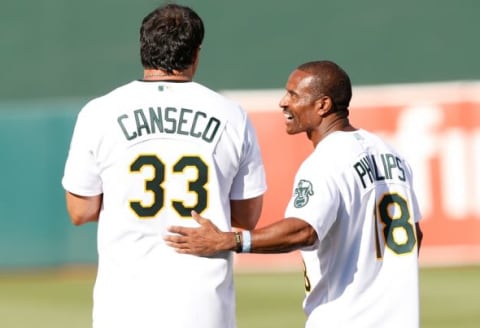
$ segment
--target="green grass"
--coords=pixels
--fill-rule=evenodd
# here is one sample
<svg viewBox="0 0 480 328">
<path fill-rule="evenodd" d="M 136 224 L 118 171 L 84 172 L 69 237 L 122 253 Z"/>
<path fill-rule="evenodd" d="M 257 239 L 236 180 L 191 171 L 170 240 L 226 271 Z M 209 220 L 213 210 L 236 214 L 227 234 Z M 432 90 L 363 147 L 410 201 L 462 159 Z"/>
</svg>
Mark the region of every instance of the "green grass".
<svg viewBox="0 0 480 328">
<path fill-rule="evenodd" d="M 28 327 L 43 328 L 90 328 L 91 295 L 94 276 L 93 270 L 80 270 L 74 274 L 62 272 L 51 272 L 12 274 L 0 273 L 0 327 L 11 328 L 24 328 Z M 305 319 L 301 307 L 303 295 L 303 277 L 301 272 L 284 272 L 278 273 L 270 272 L 268 273 L 240 273 L 236 274 L 238 328 L 282 328 L 303 327 Z M 420 272 L 421 290 L 421 328 L 469 328 L 478 327 L 480 320 L 480 266 L 476 267 L 424 268 Z"/>
<path fill-rule="evenodd" d="M 444 328 L 448 327 L 463 328 L 478 328 L 480 325 L 480 266 L 476 267 L 457 267 L 438 269 L 431 268 L 421 270 L 420 280 L 421 286 L 421 318 L 422 328 Z"/>
<path fill-rule="evenodd" d="M 302 302 L 304 294 L 304 285 L 303 274 L 300 270 L 299 272 L 279 273 L 237 274 L 235 279 L 237 294 L 237 316 L 238 328 L 283 328 L 304 327 L 305 317 L 302 308 Z"/>
</svg>

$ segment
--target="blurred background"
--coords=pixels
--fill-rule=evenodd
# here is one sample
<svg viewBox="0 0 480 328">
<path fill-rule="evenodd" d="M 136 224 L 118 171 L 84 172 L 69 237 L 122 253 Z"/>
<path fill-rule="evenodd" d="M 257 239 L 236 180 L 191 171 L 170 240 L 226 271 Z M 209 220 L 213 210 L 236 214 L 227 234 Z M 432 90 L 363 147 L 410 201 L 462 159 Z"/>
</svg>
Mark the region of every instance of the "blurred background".
<svg viewBox="0 0 480 328">
<path fill-rule="evenodd" d="M 336 61 L 349 73 L 353 83 L 352 118 L 354 123 L 382 134 L 391 139 L 410 157 L 415 172 L 425 220 L 425 256 L 421 259 L 423 267 L 477 265 L 480 261 L 480 89 L 480 44 L 478 40 L 480 4 L 478 0 L 407 0 L 394 2 L 375 0 L 353 1 L 318 0 L 276 1 L 189 0 L 176 2 L 192 6 L 205 21 L 206 33 L 196 80 L 237 100 L 248 110 L 258 131 L 267 168 L 269 189 L 261 225 L 282 217 L 296 166 L 311 149 L 307 139 L 286 138 L 277 104 L 288 75 L 298 65 L 309 60 L 328 59 Z M 0 142 L 1 146 L 0 169 L 0 273 L 34 272 L 80 266 L 94 266 L 96 262 L 96 226 L 71 227 L 65 208 L 61 178 L 76 114 L 86 102 L 132 80 L 143 77 L 139 56 L 139 29 L 142 18 L 161 1 L 86 0 L 81 2 L 68 2 L 59 0 L 27 1 L 3 0 L 0 6 Z M 270 262 L 253 256 L 239 259 L 239 267 L 255 266 L 261 269 L 297 267 L 297 257 L 276 257 Z"/>
</svg>

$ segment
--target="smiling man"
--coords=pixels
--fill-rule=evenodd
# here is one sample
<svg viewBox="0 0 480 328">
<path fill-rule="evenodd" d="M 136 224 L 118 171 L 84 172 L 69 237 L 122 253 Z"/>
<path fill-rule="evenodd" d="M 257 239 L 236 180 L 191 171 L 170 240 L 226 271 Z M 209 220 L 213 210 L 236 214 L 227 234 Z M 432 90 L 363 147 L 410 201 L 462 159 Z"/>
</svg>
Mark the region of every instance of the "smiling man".
<svg viewBox="0 0 480 328">
<path fill-rule="evenodd" d="M 342 68 L 332 61 L 316 61 L 300 65 L 290 75 L 286 85 L 286 94 L 279 102 L 285 116 L 287 134 L 306 133 L 315 150 L 306 158 L 297 171 L 291 197 L 285 213 L 285 218 L 265 227 L 251 231 L 233 232 L 221 232 L 211 221 L 193 213 L 194 218 L 199 222 L 200 228 L 173 226 L 169 229 L 173 234 L 164 238 L 179 253 L 208 256 L 228 250 L 247 253 L 281 253 L 300 249 L 305 265 L 305 289 L 304 310 L 307 316 L 306 328 L 321 327 L 407 327 L 414 328 L 419 326 L 418 252 L 422 236 L 419 225 L 420 215 L 418 203 L 413 188 L 411 168 L 401 154 L 374 134 L 352 126 L 349 121 L 349 105 L 352 94 L 350 78 Z"/>
</svg>

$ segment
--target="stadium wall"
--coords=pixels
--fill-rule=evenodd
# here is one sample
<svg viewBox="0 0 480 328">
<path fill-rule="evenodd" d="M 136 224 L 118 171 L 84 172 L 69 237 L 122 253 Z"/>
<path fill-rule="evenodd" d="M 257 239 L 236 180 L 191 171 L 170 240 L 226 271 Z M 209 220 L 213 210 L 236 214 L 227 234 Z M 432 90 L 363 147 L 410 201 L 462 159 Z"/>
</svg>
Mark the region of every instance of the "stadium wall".
<svg viewBox="0 0 480 328">
<path fill-rule="evenodd" d="M 422 211 L 425 236 L 421 258 L 423 265 L 446 265 L 480 262 L 480 82 L 460 82 L 449 83 L 411 84 L 355 87 L 351 110 L 352 124 L 381 134 L 399 148 L 409 158 L 414 170 L 414 179 Z M 2 188 L 0 190 L 0 268 L 46 267 L 76 264 L 91 264 L 96 262 L 96 224 L 74 227 L 70 224 L 64 205 L 64 195 L 60 183 L 75 118 L 85 99 L 57 99 L 52 101 L 10 102 L 0 103 L 0 124 Z M 283 212 L 291 193 L 291 186 L 296 168 L 313 148 L 304 135 L 287 136 L 284 130 L 283 116 L 277 104 L 284 91 L 276 90 L 224 91 L 224 94 L 234 99 L 247 109 L 257 130 L 267 171 L 268 188 L 263 215 L 260 222 L 261 226 L 283 217 Z M 299 263 L 297 253 L 289 255 L 243 255 L 237 257 L 237 266 L 262 268 L 281 267 L 289 268 Z"/>
</svg>

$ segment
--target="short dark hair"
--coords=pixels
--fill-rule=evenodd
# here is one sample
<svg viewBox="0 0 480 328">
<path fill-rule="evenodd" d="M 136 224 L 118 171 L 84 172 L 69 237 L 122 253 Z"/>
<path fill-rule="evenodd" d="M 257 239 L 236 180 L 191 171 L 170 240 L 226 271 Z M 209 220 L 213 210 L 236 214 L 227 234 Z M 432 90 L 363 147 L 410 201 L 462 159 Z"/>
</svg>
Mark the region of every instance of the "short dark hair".
<svg viewBox="0 0 480 328">
<path fill-rule="evenodd" d="M 175 4 L 167 4 L 157 8 L 144 18 L 140 30 L 140 49 L 141 61 L 144 68 L 153 69 L 161 69 L 170 74 L 175 70 L 183 71 L 193 64 L 197 51 L 201 45 L 204 37 L 204 25 L 202 20 L 195 11 L 188 7 Z"/>
<path fill-rule="evenodd" d="M 352 88 L 350 79 L 347 73 L 337 64 L 331 61 L 325 60 L 320 61 L 314 61 L 305 63 L 297 67 L 298 70 L 304 71 L 312 75 L 314 79 L 311 86 L 313 90 L 314 96 L 320 96 L 324 95 L 330 97 L 332 100 L 336 109 L 341 110 L 348 110 L 349 105 L 352 95 Z"/>
</svg>

